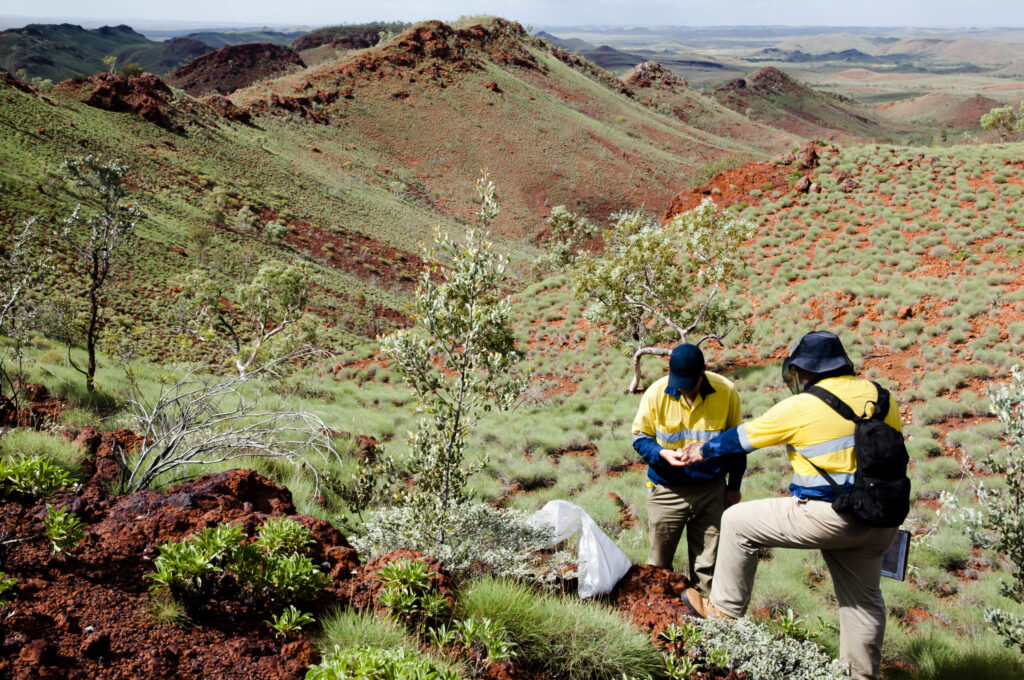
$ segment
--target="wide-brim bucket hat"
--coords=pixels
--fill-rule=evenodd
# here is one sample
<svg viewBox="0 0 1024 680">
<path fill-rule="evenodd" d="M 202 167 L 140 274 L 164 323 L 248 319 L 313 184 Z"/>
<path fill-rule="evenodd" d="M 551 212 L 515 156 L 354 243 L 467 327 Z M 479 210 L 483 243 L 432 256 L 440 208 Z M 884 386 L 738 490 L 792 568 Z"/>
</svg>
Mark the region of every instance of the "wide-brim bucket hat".
<svg viewBox="0 0 1024 680">
<path fill-rule="evenodd" d="M 847 355 L 839 338 L 833 333 L 826 331 L 813 331 L 806 334 L 796 343 L 783 363 L 781 370 L 784 382 L 791 367 L 796 367 L 815 374 L 826 373 L 844 368 L 853 369 L 853 364 Z"/>
</svg>

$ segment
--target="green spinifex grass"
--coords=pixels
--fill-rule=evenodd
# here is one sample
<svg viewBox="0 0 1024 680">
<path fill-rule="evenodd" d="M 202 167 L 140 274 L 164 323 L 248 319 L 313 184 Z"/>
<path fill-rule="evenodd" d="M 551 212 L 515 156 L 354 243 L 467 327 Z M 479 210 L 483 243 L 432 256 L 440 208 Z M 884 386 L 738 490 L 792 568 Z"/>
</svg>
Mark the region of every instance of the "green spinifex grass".
<svg viewBox="0 0 1024 680">
<path fill-rule="evenodd" d="M 617 680 L 623 676 L 640 677 L 659 674 L 659 655 L 646 636 L 619 615 L 598 604 L 549 594 L 540 594 L 519 583 L 483 578 L 468 585 L 459 595 L 459 611 L 466 616 L 487 617 L 503 625 L 517 645 L 517 663 L 528 668 L 536 669 L 556 677 Z"/>
</svg>

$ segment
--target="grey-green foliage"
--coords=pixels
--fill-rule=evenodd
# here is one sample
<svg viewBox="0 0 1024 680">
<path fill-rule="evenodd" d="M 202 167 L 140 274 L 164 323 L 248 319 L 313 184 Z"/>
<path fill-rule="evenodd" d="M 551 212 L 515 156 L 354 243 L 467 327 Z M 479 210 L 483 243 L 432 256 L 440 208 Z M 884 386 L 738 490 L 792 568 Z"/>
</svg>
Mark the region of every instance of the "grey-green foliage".
<svg viewBox="0 0 1024 680">
<path fill-rule="evenodd" d="M 809 641 L 799 641 L 793 638 L 778 638 L 766 627 L 748 618 L 735 620 L 707 619 L 698 622 L 704 634 L 698 644 L 696 656 L 710 664 L 721 656 L 722 651 L 726 651 L 730 667 L 739 673 L 746 673 L 749 680 L 776 680 L 781 677 L 790 680 L 837 680 L 849 677 L 848 667 L 839 660 L 830 658 L 820 647 Z"/>
<path fill-rule="evenodd" d="M 534 552 L 550 546 L 551 532 L 547 529 L 538 527 L 529 522 L 527 513 L 515 510 L 494 508 L 485 503 L 464 503 L 447 521 L 448 539 L 441 544 L 436 533 L 415 507 L 399 506 L 381 508 L 365 521 L 363 536 L 349 538 L 353 545 L 364 558 L 369 559 L 403 547 L 426 553 L 437 559 L 448 569 L 456 573 L 463 573 L 480 564 L 487 564 L 489 573 L 501 576 L 528 576 L 534 573 L 537 562 Z"/>
<path fill-rule="evenodd" d="M 25 346 L 36 314 L 36 306 L 30 302 L 30 294 L 39 284 L 43 274 L 47 269 L 46 263 L 33 256 L 31 249 L 38 236 L 35 216 L 24 222 L 21 230 L 7 248 L 0 252 L 0 334 L 11 339 L 10 349 L 5 348 L 0 354 L 0 395 L 3 394 L 5 382 L 10 389 L 10 396 L 16 401 L 18 397 L 15 383 L 23 378 L 21 369 Z M 6 362 L 10 354 L 17 364 L 15 375 L 11 377 Z"/>
<path fill-rule="evenodd" d="M 686 343 L 691 333 L 699 334 L 695 344 L 711 338 L 721 339 L 738 323 L 737 302 L 730 297 L 727 289 L 741 268 L 741 243 L 753 234 L 753 225 L 717 210 L 712 200 L 708 199 L 692 211 L 676 215 L 665 227 L 637 209 L 617 214 L 612 225 L 603 235 L 604 252 L 581 256 L 573 273 L 574 295 L 590 304 L 586 314 L 587 319 L 609 323 L 621 343 L 633 347 L 634 375 L 627 391 L 637 392 L 640 382 L 640 361 L 643 356 L 667 354 L 668 350 L 654 345 L 672 340 Z"/>
<path fill-rule="evenodd" d="M 997 131 L 1004 136 L 1015 131 L 1024 131 L 1024 102 L 1022 102 L 1019 113 L 1014 111 L 1013 107 L 1008 106 L 994 108 L 980 118 L 980 124 L 983 129 Z"/>
<path fill-rule="evenodd" d="M 465 464 L 467 432 L 496 404 L 500 408 L 511 407 L 529 382 L 514 370 L 522 355 L 511 326 L 511 301 L 506 295 L 508 258 L 496 252 L 486 237 L 486 228 L 498 212 L 495 184 L 484 176 L 476 183 L 482 204 L 478 215 L 479 229 L 469 229 L 462 244 L 439 231 L 434 240 L 439 253 L 428 253 L 427 260 L 438 264 L 425 268 L 415 300 L 416 327 L 395 332 L 383 339 L 382 350 L 416 395 L 421 416 L 414 432 L 409 433 L 409 466 L 416 483 L 407 499 L 419 511 L 418 522 L 422 537 L 433 536 L 432 544 L 444 545 L 452 534 L 450 526 L 470 499 L 466 489 L 467 478 L 482 466 Z"/>
<path fill-rule="evenodd" d="M 983 459 L 983 463 L 1005 480 L 1006 490 L 989 494 L 982 502 L 985 514 L 985 523 L 994 535 L 994 547 L 1013 564 L 1010 581 L 1000 582 L 1003 595 L 1019 603 L 1024 602 L 1024 376 L 1019 367 L 1013 367 L 1011 382 L 989 391 L 993 412 L 1004 426 L 1006 446 L 1003 451 L 994 451 Z M 996 608 L 990 608 L 985 611 L 985 619 L 1004 639 L 1007 646 L 1015 646 L 1024 653 L 1024 617 Z"/>
<path fill-rule="evenodd" d="M 563 205 L 554 207 L 548 220 L 550 234 L 549 241 L 544 244 L 545 252 L 534 261 L 534 266 L 539 272 L 552 273 L 563 271 L 565 267 L 573 265 L 580 254 L 587 240 L 596 238 L 600 232 L 599 228 L 585 217 L 571 212 Z"/>
</svg>

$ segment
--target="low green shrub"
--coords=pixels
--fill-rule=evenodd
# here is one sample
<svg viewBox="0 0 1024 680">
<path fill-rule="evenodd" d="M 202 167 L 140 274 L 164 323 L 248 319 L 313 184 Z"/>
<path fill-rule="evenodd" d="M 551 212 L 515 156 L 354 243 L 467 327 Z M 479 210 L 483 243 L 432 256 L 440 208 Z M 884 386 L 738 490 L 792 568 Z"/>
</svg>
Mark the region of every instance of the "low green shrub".
<svg viewBox="0 0 1024 680">
<path fill-rule="evenodd" d="M 181 541 L 173 541 L 159 547 L 159 555 L 154 561 L 155 573 L 145 575 L 154 582 L 150 589 L 155 593 L 165 592 L 187 604 L 204 600 L 224 572 L 231 573 L 250 598 L 268 598 L 287 603 L 310 600 L 316 597 L 329 580 L 301 551 L 313 541 L 307 529 L 291 519 L 281 518 L 267 521 L 259 530 L 257 537 L 252 543 L 244 543 L 247 537 L 240 526 L 222 524 L 202 531 Z"/>
<path fill-rule="evenodd" d="M 332 652 L 325 655 L 320 663 L 312 665 L 305 676 L 305 680 L 451 680 L 457 680 L 459 676 L 445 666 L 421 653 L 402 647 L 391 649 L 363 646 L 363 647 L 344 649 L 336 646 Z"/>
<path fill-rule="evenodd" d="M 293 605 L 288 605 L 290 606 L 278 615 L 274 616 L 269 620 L 265 621 L 276 633 L 280 638 L 287 638 L 301 630 L 303 626 L 314 623 L 315 619 L 311 614 L 303 612 L 298 609 Z"/>
<path fill-rule="evenodd" d="M 43 523 L 43 534 L 50 542 L 52 553 L 68 552 L 85 537 L 84 524 L 76 515 L 61 508 L 57 508 L 47 505 L 47 515 Z"/>
<path fill-rule="evenodd" d="M 4 497 L 15 494 L 39 497 L 46 497 L 70 485 L 73 481 L 68 473 L 54 465 L 44 456 L 30 456 L 18 455 L 8 459 L 0 459 L 0 496 Z"/>
</svg>

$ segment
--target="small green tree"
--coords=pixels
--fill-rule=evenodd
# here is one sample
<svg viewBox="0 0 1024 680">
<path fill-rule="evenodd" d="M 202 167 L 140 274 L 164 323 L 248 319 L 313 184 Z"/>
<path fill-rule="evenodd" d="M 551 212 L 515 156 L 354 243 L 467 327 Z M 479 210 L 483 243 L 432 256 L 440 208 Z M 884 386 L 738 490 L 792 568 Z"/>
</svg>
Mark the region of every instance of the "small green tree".
<svg viewBox="0 0 1024 680">
<path fill-rule="evenodd" d="M 224 277 L 216 278 L 204 272 L 194 271 L 182 281 L 181 290 L 169 312 L 170 322 L 175 328 L 201 343 L 216 344 L 230 356 L 239 375 L 243 379 L 259 367 L 267 366 L 286 354 L 314 350 L 322 339 L 321 326 L 305 311 L 313 281 L 307 265 L 285 265 L 269 263 L 262 265 L 251 281 L 231 286 Z"/>
<path fill-rule="evenodd" d="M 409 434 L 410 468 L 417 482 L 409 499 L 424 521 L 430 523 L 439 543 L 444 544 L 450 516 L 462 504 L 469 500 L 466 488 L 467 478 L 483 464 L 465 465 L 466 437 L 470 429 L 495 403 L 501 408 L 511 406 L 525 388 L 528 378 L 513 371 L 523 354 L 516 346 L 510 322 L 511 301 L 504 294 L 508 259 L 494 251 L 492 244 L 485 239 L 486 228 L 498 212 L 494 184 L 485 175 L 476 184 L 481 200 L 477 229 L 469 229 L 462 244 L 439 231 L 435 237 L 436 251 L 427 253 L 427 261 L 436 263 L 439 256 L 445 257 L 445 265 L 432 264 L 423 271 L 415 302 L 416 328 L 397 331 L 383 338 L 382 349 L 416 394 L 422 415 L 415 431 Z"/>
<path fill-rule="evenodd" d="M 117 57 L 113 55 L 107 55 L 102 58 L 102 63 L 109 68 L 109 73 L 113 74 L 115 70 L 115 66 L 117 61 Z"/>
<path fill-rule="evenodd" d="M 600 232 L 599 227 L 583 216 L 570 212 L 563 206 L 555 206 L 548 220 L 549 236 L 545 245 L 545 252 L 534 261 L 534 266 L 538 272 L 545 273 L 559 271 L 574 264 L 582 251 L 586 242 L 597 237 Z"/>
<path fill-rule="evenodd" d="M 1019 112 L 1015 112 L 1012 106 L 998 107 L 981 116 L 980 125 L 984 130 L 997 131 L 1003 139 L 1015 132 L 1024 131 L 1024 101 L 1022 101 Z"/>
<path fill-rule="evenodd" d="M 64 243 L 71 253 L 70 264 L 74 273 L 86 279 L 84 295 L 87 307 L 84 334 L 88 359 L 84 370 L 71 360 L 71 344 L 67 343 L 69 364 L 85 376 L 87 390 L 91 393 L 95 391 L 96 354 L 98 341 L 103 323 L 104 295 L 114 273 L 119 271 L 135 238 L 136 221 L 144 215 L 134 206 L 124 202 L 126 197 L 123 181 L 129 168 L 119 161 L 105 162 L 91 155 L 82 159 L 65 161 L 61 167 L 67 177 L 82 193 L 84 198 L 99 202 L 99 211 L 84 218 L 80 203 L 55 231 L 55 236 Z"/>
<path fill-rule="evenodd" d="M 698 208 L 675 216 L 664 227 L 637 209 L 617 214 L 611 227 L 604 234 L 604 252 L 581 255 L 573 274 L 574 291 L 578 298 L 591 304 L 586 313 L 588 320 L 608 322 L 622 345 L 632 347 L 633 377 L 625 392 L 639 392 L 641 379 L 640 361 L 646 355 L 668 356 L 672 349 L 657 345 L 671 341 L 688 342 L 692 333 L 699 333 L 698 345 L 709 339 L 722 340 L 738 322 L 735 300 L 729 296 L 728 289 L 741 268 L 741 245 L 753 234 L 754 225 L 718 211 L 711 199 L 706 199 Z"/>
<path fill-rule="evenodd" d="M 0 352 L 0 395 L 3 395 L 5 382 L 10 389 L 11 398 L 18 404 L 18 397 L 15 382 L 21 378 L 24 349 L 36 311 L 35 306 L 30 302 L 29 294 L 39 282 L 48 265 L 30 253 L 32 242 L 37 239 L 36 221 L 34 217 L 24 222 L 21 230 L 7 248 L 0 250 L 0 333 L 13 341 L 10 347 Z M 9 355 L 16 363 L 13 377 L 7 363 Z"/>
<path fill-rule="evenodd" d="M 993 412 L 1005 428 L 1005 448 L 1001 451 L 995 450 L 981 460 L 993 472 L 1005 480 L 1006 488 L 996 493 L 983 493 L 979 499 L 983 508 L 984 524 L 993 537 L 991 545 L 1013 565 L 1010 582 L 1000 582 L 1003 595 L 1019 603 L 1024 602 L 1024 376 L 1019 367 L 1014 367 L 1010 384 L 988 390 Z M 996 608 L 988 608 L 985 613 L 985 619 L 1004 639 L 1007 646 L 1016 647 L 1024 653 L 1024 617 Z"/>
</svg>

